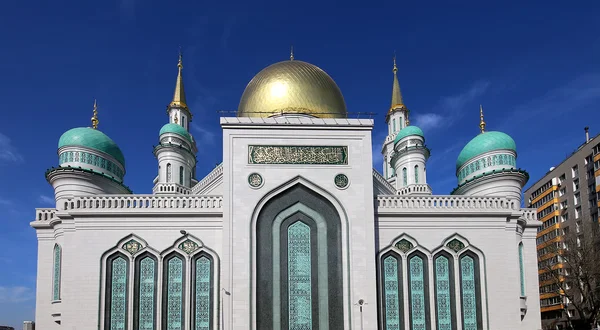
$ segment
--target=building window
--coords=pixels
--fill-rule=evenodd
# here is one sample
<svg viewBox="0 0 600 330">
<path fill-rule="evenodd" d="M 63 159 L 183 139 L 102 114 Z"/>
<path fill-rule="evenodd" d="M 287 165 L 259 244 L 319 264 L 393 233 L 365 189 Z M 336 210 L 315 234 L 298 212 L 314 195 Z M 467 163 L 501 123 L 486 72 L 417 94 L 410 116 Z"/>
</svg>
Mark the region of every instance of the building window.
<svg viewBox="0 0 600 330">
<path fill-rule="evenodd" d="M 573 182 L 573 190 L 575 191 L 579 190 L 579 179 L 574 179 Z"/>
<path fill-rule="evenodd" d="M 179 184 L 182 185 L 183 185 L 184 177 L 184 170 L 183 166 L 180 166 L 179 169 Z"/>
<path fill-rule="evenodd" d="M 579 205 L 581 200 L 580 199 L 580 193 L 576 193 L 575 195 L 574 193 L 574 205 Z"/>
<path fill-rule="evenodd" d="M 170 163 L 168 163 L 167 166 L 167 180 L 166 180 L 168 183 L 171 182 L 172 178 L 172 167 Z"/>
<path fill-rule="evenodd" d="M 214 287 L 213 280 L 214 267 L 212 258 L 208 254 L 202 253 L 197 256 L 194 260 L 192 268 L 193 275 L 192 276 L 194 282 L 193 289 L 192 303 L 193 307 L 192 328 L 202 330 L 207 329 L 211 329 L 213 325 L 212 322 L 213 288 Z"/>
<path fill-rule="evenodd" d="M 470 253 L 460 256 L 460 279 L 461 285 L 460 290 L 461 296 L 463 329 L 467 330 L 474 329 L 474 330 L 483 328 L 481 316 L 480 286 L 478 272 L 479 274 L 479 268 L 478 259 L 476 255 Z"/>
<path fill-rule="evenodd" d="M 419 166 L 417 165 L 416 164 L 414 168 L 415 174 L 415 183 L 418 184 L 419 182 Z"/>
<path fill-rule="evenodd" d="M 187 129 L 187 124 L 186 117 L 184 116 L 182 116 L 182 127 L 186 129 Z"/>
<path fill-rule="evenodd" d="M 393 124 L 392 128 L 393 126 L 393 131 L 391 132 L 395 133 L 396 131 L 396 121 L 394 118 L 392 122 Z"/>
<path fill-rule="evenodd" d="M 295 329 L 308 328 L 312 326 L 311 267 L 311 242 L 310 227 L 302 222 L 298 221 L 288 228 L 288 278 L 289 312 L 289 329 Z"/>
<path fill-rule="evenodd" d="M 52 300 L 57 301 L 61 299 L 60 291 L 61 289 L 61 269 L 62 261 L 61 263 L 62 255 L 62 250 L 59 244 L 54 245 L 53 262 L 53 279 Z"/>
<path fill-rule="evenodd" d="M 522 297 L 526 296 L 525 283 L 525 278 L 524 257 L 524 248 L 523 243 L 519 243 L 518 249 L 519 257 L 520 280 L 520 285 L 521 295 Z"/>
<path fill-rule="evenodd" d="M 426 283 L 428 283 L 427 274 L 428 274 L 427 265 L 427 258 L 418 254 L 409 257 L 408 263 L 409 289 L 410 321 L 411 329 L 427 329 L 427 325 L 429 320 L 429 300 L 428 287 Z"/>
<path fill-rule="evenodd" d="M 579 219 L 581 216 L 581 207 L 579 206 L 580 207 L 576 207 L 575 210 L 575 219 Z"/>
<path fill-rule="evenodd" d="M 577 178 L 578 176 L 578 165 L 574 165 L 576 166 L 572 167 L 572 178 Z"/>
<path fill-rule="evenodd" d="M 564 195 L 566 192 L 566 188 L 561 188 L 559 191 L 559 197 L 565 196 Z"/>
<path fill-rule="evenodd" d="M 162 327 L 167 330 L 179 330 L 184 328 L 184 287 L 185 261 L 180 255 L 173 253 L 165 258 L 163 262 L 163 283 L 162 287 L 163 291 L 163 316 Z"/>
<path fill-rule="evenodd" d="M 586 165 L 590 164 L 593 160 L 592 161 L 593 157 L 592 155 L 589 155 L 585 157 L 585 165 Z"/>
<path fill-rule="evenodd" d="M 407 184 L 407 168 L 403 168 L 402 173 L 403 171 L 403 185 L 406 186 Z"/>
<path fill-rule="evenodd" d="M 154 257 L 148 254 L 145 254 L 136 259 L 135 275 L 134 302 L 134 329 L 152 330 L 156 329 L 156 298 L 157 294 L 156 290 L 157 284 L 157 262 Z"/>
<path fill-rule="evenodd" d="M 402 277 L 402 260 L 394 254 L 389 254 L 383 258 L 382 285 L 383 300 L 382 302 L 384 310 L 383 315 L 383 321 L 384 329 L 394 329 L 398 330 L 404 328 L 403 314 Z"/>
<path fill-rule="evenodd" d="M 118 253 L 107 259 L 106 266 L 106 291 L 105 314 L 105 330 L 122 329 L 127 329 L 128 291 L 128 278 L 129 268 L 127 258 L 123 255 Z"/>
<path fill-rule="evenodd" d="M 434 258 L 435 300 L 435 308 L 437 329 L 444 330 L 453 330 L 456 326 L 454 293 L 454 275 L 453 258 L 449 255 L 443 253 Z"/>
</svg>

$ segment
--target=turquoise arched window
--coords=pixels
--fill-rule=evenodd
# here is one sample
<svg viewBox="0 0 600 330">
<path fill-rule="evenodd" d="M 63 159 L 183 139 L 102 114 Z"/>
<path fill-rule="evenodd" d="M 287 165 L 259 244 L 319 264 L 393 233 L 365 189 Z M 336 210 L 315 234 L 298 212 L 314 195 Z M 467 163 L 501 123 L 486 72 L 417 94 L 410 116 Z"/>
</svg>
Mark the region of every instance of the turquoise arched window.
<svg viewBox="0 0 600 330">
<path fill-rule="evenodd" d="M 460 286 L 463 330 L 478 330 L 483 328 L 480 292 L 481 292 L 479 274 L 479 258 L 473 253 L 467 252 L 460 256 Z"/>
<path fill-rule="evenodd" d="M 62 256 L 62 250 L 59 244 L 55 244 L 53 252 L 53 279 L 52 296 L 52 300 L 56 301 L 61 299 L 60 291 L 61 289 L 61 278 Z"/>
<path fill-rule="evenodd" d="M 167 182 L 171 182 L 172 180 L 172 167 L 170 163 L 167 164 L 166 172 L 167 170 L 166 176 L 166 180 Z"/>
<path fill-rule="evenodd" d="M 382 317 L 383 329 L 390 330 L 399 330 L 404 329 L 404 320 L 403 297 L 402 288 L 403 284 L 402 275 L 402 259 L 394 253 L 389 253 L 381 259 L 382 294 L 382 308 L 383 306 Z"/>
<path fill-rule="evenodd" d="M 519 243 L 518 249 L 519 259 L 520 280 L 520 288 L 521 296 L 525 296 L 526 295 L 525 284 L 525 280 L 524 259 L 524 250 L 523 243 Z"/>
<path fill-rule="evenodd" d="M 157 261 L 151 254 L 144 254 L 136 259 L 135 275 L 134 306 L 134 329 L 141 330 L 153 330 L 157 329 L 156 321 L 157 275 Z"/>
<path fill-rule="evenodd" d="M 417 165 L 414 166 L 415 178 L 415 183 L 418 184 L 419 182 L 419 166 Z"/>
<path fill-rule="evenodd" d="M 403 171 L 403 185 L 406 186 L 407 184 L 407 168 L 405 168 L 407 167 L 403 168 L 402 173 Z"/>
<path fill-rule="evenodd" d="M 213 300 L 212 295 L 214 288 L 213 277 L 214 269 L 213 260 L 211 256 L 203 252 L 195 257 L 193 260 L 192 271 L 193 288 L 192 297 L 192 329 L 197 330 L 208 330 L 212 329 L 214 325 L 212 320 L 213 316 Z"/>
<path fill-rule="evenodd" d="M 178 254 L 174 253 L 165 258 L 163 262 L 163 283 L 162 287 L 163 297 L 163 323 L 162 328 L 166 330 L 183 330 L 185 325 L 184 312 L 184 289 L 185 259 Z"/>
<path fill-rule="evenodd" d="M 427 258 L 419 253 L 416 253 L 408 258 L 408 274 L 409 306 L 410 310 L 409 311 L 411 330 L 424 330 L 428 329 L 429 319 L 428 278 Z"/>
<path fill-rule="evenodd" d="M 312 327 L 311 276 L 311 246 L 310 227 L 300 221 L 298 221 L 288 227 L 288 278 L 289 312 L 289 329 L 308 329 Z"/>
<path fill-rule="evenodd" d="M 456 328 L 455 304 L 454 297 L 454 266 L 453 257 L 446 253 L 441 253 L 434 257 L 434 278 L 435 302 L 436 324 L 438 330 L 452 330 Z"/>
<path fill-rule="evenodd" d="M 127 258 L 124 254 L 117 253 L 106 260 L 106 285 L 105 320 L 105 330 L 123 330 L 127 329 L 128 292 L 129 270 L 129 263 Z"/>
</svg>

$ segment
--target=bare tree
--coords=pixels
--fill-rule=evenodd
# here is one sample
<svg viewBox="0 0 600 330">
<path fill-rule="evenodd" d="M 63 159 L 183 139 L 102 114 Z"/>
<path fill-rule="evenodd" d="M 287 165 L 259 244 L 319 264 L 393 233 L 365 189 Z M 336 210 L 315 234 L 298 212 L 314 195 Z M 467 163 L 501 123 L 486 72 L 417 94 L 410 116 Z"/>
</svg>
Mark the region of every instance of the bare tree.
<svg viewBox="0 0 600 330">
<path fill-rule="evenodd" d="M 561 241 L 554 245 L 549 245 L 548 252 L 554 255 L 552 262 L 547 262 L 545 267 L 551 278 L 553 292 L 558 294 L 561 298 L 564 306 L 564 312 L 567 318 L 567 322 L 572 329 L 590 330 L 600 322 L 600 227 L 596 219 L 582 219 L 581 224 L 576 230 L 571 229 L 561 237 Z M 577 315 L 571 316 L 568 311 L 569 306 L 577 310 Z M 562 268 L 560 268 L 557 264 L 562 264 Z"/>
</svg>

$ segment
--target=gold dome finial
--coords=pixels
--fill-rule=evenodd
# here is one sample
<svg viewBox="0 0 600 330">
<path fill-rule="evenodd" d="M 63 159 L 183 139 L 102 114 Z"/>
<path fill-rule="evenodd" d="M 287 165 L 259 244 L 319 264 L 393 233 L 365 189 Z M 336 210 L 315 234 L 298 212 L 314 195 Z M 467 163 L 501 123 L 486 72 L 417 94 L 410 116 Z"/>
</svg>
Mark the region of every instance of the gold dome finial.
<svg viewBox="0 0 600 330">
<path fill-rule="evenodd" d="M 484 134 L 485 130 L 486 124 L 484 120 L 484 117 L 482 105 L 480 103 L 480 122 L 479 126 L 482 134 L 483 132 Z"/>
<path fill-rule="evenodd" d="M 393 68 L 394 78 L 393 82 L 392 101 L 391 106 L 392 108 L 397 107 L 404 107 L 404 105 L 400 87 L 397 76 L 397 71 L 398 71 L 396 63 L 396 56 L 394 52 L 393 63 Z"/>
<path fill-rule="evenodd" d="M 170 104 L 171 107 L 180 107 L 186 109 L 188 109 L 187 105 L 186 100 L 183 81 L 182 74 L 183 64 L 181 46 L 179 52 L 179 58 L 177 66 L 178 68 L 178 73 L 175 90 L 172 102 Z"/>
<path fill-rule="evenodd" d="M 99 122 L 97 115 L 98 114 L 97 109 L 97 102 L 95 98 L 94 102 L 93 111 L 93 115 L 91 119 L 93 129 L 97 129 Z"/>
<path fill-rule="evenodd" d="M 396 60 L 396 53 L 394 50 L 393 63 L 393 71 L 395 75 L 397 71 Z"/>
<path fill-rule="evenodd" d="M 294 60 L 294 56 L 293 45 L 291 45 L 290 54 L 290 61 L 293 61 Z"/>
<path fill-rule="evenodd" d="M 409 111 L 407 109 L 406 113 L 405 126 L 405 127 L 410 125 L 409 115 Z"/>
</svg>

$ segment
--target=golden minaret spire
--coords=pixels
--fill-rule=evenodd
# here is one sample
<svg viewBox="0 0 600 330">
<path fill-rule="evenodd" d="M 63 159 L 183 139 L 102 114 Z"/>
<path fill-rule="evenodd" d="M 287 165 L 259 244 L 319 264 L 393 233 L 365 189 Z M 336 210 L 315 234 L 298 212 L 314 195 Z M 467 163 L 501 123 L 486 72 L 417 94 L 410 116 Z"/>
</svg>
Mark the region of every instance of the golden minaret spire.
<svg viewBox="0 0 600 330">
<path fill-rule="evenodd" d="M 183 64 L 182 59 L 182 53 L 180 48 L 179 53 L 179 59 L 177 67 L 178 67 L 178 73 L 175 90 L 172 102 L 171 101 L 170 106 L 175 107 L 181 107 L 187 109 L 186 97 L 185 96 L 184 85 L 182 75 Z"/>
<path fill-rule="evenodd" d="M 482 105 L 480 103 L 480 122 L 479 126 L 482 134 L 483 132 L 484 134 L 485 130 L 486 124 L 484 120 L 484 117 Z"/>
<path fill-rule="evenodd" d="M 293 61 L 294 60 L 294 56 L 293 45 L 291 45 L 290 54 L 290 61 Z"/>
<path fill-rule="evenodd" d="M 398 71 L 396 63 L 396 56 L 394 53 L 393 62 L 393 70 L 394 76 L 393 85 L 391 108 L 398 106 L 403 107 L 405 107 L 402 96 L 397 76 L 397 71 Z"/>
<path fill-rule="evenodd" d="M 94 102 L 93 111 L 93 115 L 91 119 L 93 129 L 97 129 L 99 122 L 97 115 L 98 114 L 97 109 L 97 102 L 95 98 Z"/>
</svg>

